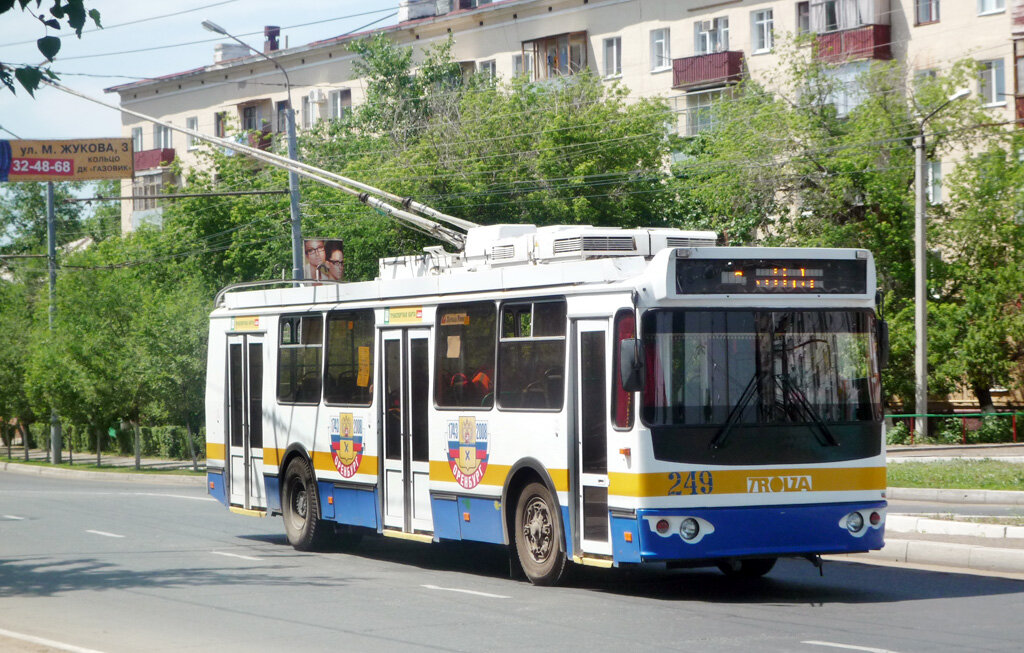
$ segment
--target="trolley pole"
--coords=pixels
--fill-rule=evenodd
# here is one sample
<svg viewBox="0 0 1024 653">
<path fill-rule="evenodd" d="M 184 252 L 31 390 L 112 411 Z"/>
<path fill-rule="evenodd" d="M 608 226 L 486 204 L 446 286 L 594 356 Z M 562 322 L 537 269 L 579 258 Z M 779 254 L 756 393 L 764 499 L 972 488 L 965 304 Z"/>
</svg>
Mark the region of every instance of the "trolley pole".
<svg viewBox="0 0 1024 653">
<path fill-rule="evenodd" d="M 54 186 L 53 182 L 47 182 L 47 230 L 48 252 L 49 286 L 49 305 L 48 310 L 50 336 L 52 336 L 56 311 L 56 242 L 55 223 Z M 52 463 L 61 464 L 61 428 L 58 414 L 55 409 L 51 408 L 50 448 Z"/>
</svg>

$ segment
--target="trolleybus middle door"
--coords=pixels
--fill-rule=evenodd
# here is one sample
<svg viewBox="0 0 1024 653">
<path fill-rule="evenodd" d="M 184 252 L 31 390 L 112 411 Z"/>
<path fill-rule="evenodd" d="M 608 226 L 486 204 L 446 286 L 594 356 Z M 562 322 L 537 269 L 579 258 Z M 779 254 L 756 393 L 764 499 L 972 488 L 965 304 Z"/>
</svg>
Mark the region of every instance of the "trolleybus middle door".
<svg viewBox="0 0 1024 653">
<path fill-rule="evenodd" d="M 433 530 L 429 493 L 428 430 L 429 374 L 429 329 L 416 329 L 408 328 L 382 331 L 383 387 L 383 520 L 385 528 L 397 528 L 407 532 L 429 532 Z"/>
<path fill-rule="evenodd" d="M 228 364 L 227 431 L 228 435 L 227 462 L 229 469 L 228 484 L 231 504 L 247 509 L 262 509 L 266 507 L 263 482 L 263 417 L 262 402 L 263 380 L 263 334 L 228 335 Z"/>
</svg>

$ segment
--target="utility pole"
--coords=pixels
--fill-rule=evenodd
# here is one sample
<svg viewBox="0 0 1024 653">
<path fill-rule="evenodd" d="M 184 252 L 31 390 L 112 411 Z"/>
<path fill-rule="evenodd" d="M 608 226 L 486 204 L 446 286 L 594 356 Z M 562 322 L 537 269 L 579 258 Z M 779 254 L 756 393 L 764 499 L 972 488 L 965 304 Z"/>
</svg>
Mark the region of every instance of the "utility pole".
<svg viewBox="0 0 1024 653">
<path fill-rule="evenodd" d="M 925 124 L 936 114 L 954 101 L 967 97 L 970 93 L 970 89 L 962 89 L 951 96 L 942 104 L 921 119 L 918 124 L 918 133 L 914 140 L 915 158 L 915 368 L 915 430 L 918 438 L 926 438 L 928 433 L 927 320 L 927 286 L 926 227 L 927 199 L 925 186 L 927 177 L 927 170 Z"/>
<path fill-rule="evenodd" d="M 267 60 L 273 65 L 280 70 L 284 77 L 287 96 L 287 107 L 286 112 L 288 145 L 288 158 L 297 162 L 297 152 L 295 114 L 292 101 L 290 80 L 286 71 L 275 59 L 251 46 L 228 32 L 223 28 L 209 20 L 204 20 L 201 24 L 204 29 L 227 37 L 242 45 Z M 301 231 L 300 195 L 298 174 L 293 170 L 289 170 L 289 185 L 293 267 L 292 272 L 293 279 L 303 280 L 303 242 Z"/>
<path fill-rule="evenodd" d="M 52 337 L 54 326 L 54 320 L 56 312 L 56 240 L 54 194 L 54 182 L 47 182 L 47 226 L 49 285 L 49 329 Z M 61 427 L 57 411 L 51 407 L 50 449 L 52 463 L 61 464 Z"/>
</svg>

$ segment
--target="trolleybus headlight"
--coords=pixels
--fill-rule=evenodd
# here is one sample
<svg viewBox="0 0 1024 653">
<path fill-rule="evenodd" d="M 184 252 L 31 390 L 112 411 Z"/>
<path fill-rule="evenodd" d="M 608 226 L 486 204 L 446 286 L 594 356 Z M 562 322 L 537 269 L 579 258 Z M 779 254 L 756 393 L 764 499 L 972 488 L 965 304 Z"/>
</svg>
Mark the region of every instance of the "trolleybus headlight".
<svg viewBox="0 0 1024 653">
<path fill-rule="evenodd" d="M 664 519 L 660 519 L 656 525 L 656 529 L 658 533 L 663 534 L 668 531 L 670 526 L 668 520 Z"/>
<path fill-rule="evenodd" d="M 697 537 L 700 531 L 700 527 L 698 521 L 691 517 L 683 519 L 680 525 L 679 531 L 682 538 L 687 541 L 692 540 Z"/>
<path fill-rule="evenodd" d="M 877 526 L 881 520 L 881 515 L 877 512 L 872 512 L 869 518 L 869 521 L 872 526 Z"/>
<path fill-rule="evenodd" d="M 858 512 L 851 512 L 846 519 L 846 528 L 852 533 L 857 533 L 864 527 L 864 517 Z"/>
</svg>

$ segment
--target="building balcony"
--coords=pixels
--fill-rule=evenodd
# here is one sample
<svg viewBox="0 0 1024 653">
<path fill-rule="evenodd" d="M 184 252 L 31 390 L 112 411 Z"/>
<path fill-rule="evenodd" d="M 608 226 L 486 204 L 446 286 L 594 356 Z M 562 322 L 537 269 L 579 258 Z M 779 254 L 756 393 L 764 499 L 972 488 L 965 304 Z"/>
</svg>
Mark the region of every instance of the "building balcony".
<svg viewBox="0 0 1024 653">
<path fill-rule="evenodd" d="M 821 60 L 828 62 L 838 62 L 859 59 L 866 59 L 887 60 L 892 58 L 891 49 L 891 29 L 889 25 L 879 24 L 861 26 L 850 29 L 818 34 L 816 38 L 817 48 L 817 57 Z"/>
<path fill-rule="evenodd" d="M 157 149 L 145 150 L 134 153 L 134 169 L 138 171 L 155 169 L 168 164 L 174 160 L 175 156 L 175 148 L 159 148 Z"/>
<path fill-rule="evenodd" d="M 1015 117 L 1017 121 L 1017 128 L 1024 128 L 1024 95 L 1017 95 L 1015 98 Z"/>
<path fill-rule="evenodd" d="M 247 143 L 250 147 L 265 150 L 269 149 L 272 143 L 272 133 L 269 126 L 265 126 L 262 130 L 251 130 L 246 133 L 247 139 Z"/>
<path fill-rule="evenodd" d="M 725 51 L 673 59 L 673 89 L 689 89 L 701 87 L 709 87 L 738 81 L 742 77 L 744 56 L 742 51 Z"/>
</svg>

